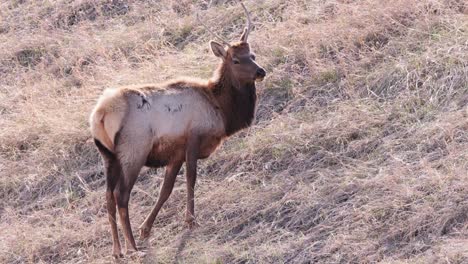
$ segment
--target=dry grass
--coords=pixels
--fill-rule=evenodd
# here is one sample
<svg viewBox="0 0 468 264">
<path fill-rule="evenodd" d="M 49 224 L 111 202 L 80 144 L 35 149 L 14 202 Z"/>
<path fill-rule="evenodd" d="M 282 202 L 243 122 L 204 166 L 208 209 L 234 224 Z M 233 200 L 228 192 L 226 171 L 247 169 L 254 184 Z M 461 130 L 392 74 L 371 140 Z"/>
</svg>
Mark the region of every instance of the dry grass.
<svg viewBox="0 0 468 264">
<path fill-rule="evenodd" d="M 268 71 L 268 77 L 259 87 L 260 101 L 256 125 L 229 140 L 208 160 L 201 162 L 196 198 L 197 217 L 201 227 L 188 232 L 183 225 L 185 202 L 184 177 L 179 177 L 173 195 L 159 214 L 146 258 L 127 260 L 133 262 L 190 263 L 467 263 L 468 257 L 468 5 L 461 0 L 359 1 L 348 0 L 298 1 L 246 1 L 256 23 L 250 40 L 259 61 Z M 232 1 L 208 7 L 208 1 L 172 0 L 155 1 L 131 0 L 30 1 L 10 0 L 0 4 L 0 263 L 95 263 L 112 262 L 110 232 L 107 220 L 104 195 L 105 182 L 99 157 L 89 137 L 87 116 L 104 87 L 135 83 L 157 82 L 179 75 L 208 77 L 217 62 L 208 49 L 209 34 L 196 23 L 194 12 L 200 12 L 213 29 L 232 39 L 237 38 L 244 22 L 242 10 Z M 140 224 L 155 202 L 162 179 L 161 171 L 147 170 L 141 175 L 132 195 L 131 211 L 134 228 Z"/>
</svg>

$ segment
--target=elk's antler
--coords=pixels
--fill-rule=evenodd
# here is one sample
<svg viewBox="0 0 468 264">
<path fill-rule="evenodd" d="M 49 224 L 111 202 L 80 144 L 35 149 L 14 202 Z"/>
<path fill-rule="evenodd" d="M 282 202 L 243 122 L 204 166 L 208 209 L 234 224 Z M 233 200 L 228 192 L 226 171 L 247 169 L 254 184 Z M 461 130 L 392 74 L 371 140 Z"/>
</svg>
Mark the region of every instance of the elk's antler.
<svg viewBox="0 0 468 264">
<path fill-rule="evenodd" d="M 199 15 L 197 12 L 196 17 L 198 22 L 203 25 L 208 32 L 209 32 L 215 37 L 221 41 L 226 45 L 229 47 L 230 47 L 229 41 L 228 43 L 224 38 L 223 38 L 217 34 L 215 33 L 211 30 L 210 29 L 199 17 Z"/>
<path fill-rule="evenodd" d="M 247 42 L 248 36 L 250 32 L 252 23 L 251 22 L 250 14 L 245 6 L 241 1 L 240 3 L 241 5 L 244 10 L 245 13 L 247 18 L 247 25 L 245 29 L 245 31 L 242 37 L 242 40 L 245 42 Z"/>
</svg>

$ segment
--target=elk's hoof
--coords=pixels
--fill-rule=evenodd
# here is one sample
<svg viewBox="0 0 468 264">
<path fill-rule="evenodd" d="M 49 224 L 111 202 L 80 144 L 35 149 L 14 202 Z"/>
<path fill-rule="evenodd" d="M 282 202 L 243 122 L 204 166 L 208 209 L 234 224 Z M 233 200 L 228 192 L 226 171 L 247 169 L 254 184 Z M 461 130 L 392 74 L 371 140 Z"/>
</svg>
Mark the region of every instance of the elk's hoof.
<svg viewBox="0 0 468 264">
<path fill-rule="evenodd" d="M 120 244 L 116 243 L 114 243 L 113 248 L 113 252 L 112 256 L 116 259 L 121 258 L 124 256 L 122 253 L 121 249 Z"/>
<path fill-rule="evenodd" d="M 189 229 L 194 229 L 200 226 L 194 219 L 189 219 L 191 220 L 186 220 L 187 225 Z"/>
<path fill-rule="evenodd" d="M 139 251 L 137 248 L 129 247 L 131 248 L 127 248 L 125 252 L 126 257 L 127 256 L 131 256 L 135 254 Z"/>
<path fill-rule="evenodd" d="M 115 252 L 114 250 L 113 255 L 113 257 L 116 259 L 122 258 L 125 256 L 119 251 L 120 252 Z"/>
</svg>

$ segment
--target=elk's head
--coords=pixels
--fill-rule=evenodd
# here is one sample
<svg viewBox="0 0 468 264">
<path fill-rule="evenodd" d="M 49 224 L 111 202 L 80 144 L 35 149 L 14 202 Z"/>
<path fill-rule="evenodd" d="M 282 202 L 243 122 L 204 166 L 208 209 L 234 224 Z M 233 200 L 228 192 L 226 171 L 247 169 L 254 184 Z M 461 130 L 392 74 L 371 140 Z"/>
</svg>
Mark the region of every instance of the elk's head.
<svg viewBox="0 0 468 264">
<path fill-rule="evenodd" d="M 233 78 L 239 81 L 239 83 L 248 83 L 256 81 L 262 81 L 266 75 L 266 71 L 255 62 L 255 55 L 251 52 L 249 44 L 247 41 L 251 28 L 251 22 L 249 13 L 243 3 L 241 4 L 247 17 L 247 26 L 244 30 L 238 42 L 229 43 L 209 29 L 203 22 L 199 20 L 206 29 L 222 42 L 213 41 L 215 40 L 210 41 L 210 46 L 214 55 L 222 59 L 224 66 L 231 70 Z"/>
</svg>

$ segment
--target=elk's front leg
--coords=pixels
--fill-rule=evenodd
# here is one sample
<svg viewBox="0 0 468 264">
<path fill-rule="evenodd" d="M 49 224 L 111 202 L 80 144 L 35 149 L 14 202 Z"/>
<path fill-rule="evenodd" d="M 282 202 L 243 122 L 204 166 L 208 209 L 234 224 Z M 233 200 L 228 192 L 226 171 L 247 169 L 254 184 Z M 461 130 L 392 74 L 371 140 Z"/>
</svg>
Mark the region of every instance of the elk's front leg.
<svg viewBox="0 0 468 264">
<path fill-rule="evenodd" d="M 199 153 L 200 141 L 198 136 L 194 136 L 189 139 L 187 147 L 186 156 L 186 164 L 187 198 L 186 218 L 185 220 L 190 228 L 194 227 L 195 223 L 194 202 L 194 190 L 196 181 L 197 167 L 197 161 Z"/>
</svg>

